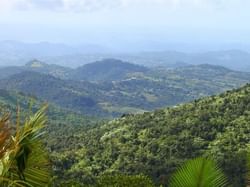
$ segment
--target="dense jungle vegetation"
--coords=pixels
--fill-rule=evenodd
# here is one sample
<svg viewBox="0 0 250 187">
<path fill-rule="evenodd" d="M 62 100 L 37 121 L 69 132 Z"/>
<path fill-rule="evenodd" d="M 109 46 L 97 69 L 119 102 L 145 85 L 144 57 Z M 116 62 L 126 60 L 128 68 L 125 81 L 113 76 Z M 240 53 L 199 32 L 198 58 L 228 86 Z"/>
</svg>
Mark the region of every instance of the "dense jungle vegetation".
<svg viewBox="0 0 250 187">
<path fill-rule="evenodd" d="M 91 184 L 95 181 L 97 176 L 101 176 L 109 174 L 143 174 L 152 178 L 156 184 L 167 184 L 171 174 L 182 164 L 187 160 L 201 156 L 207 156 L 212 158 L 220 164 L 229 181 L 234 187 L 246 186 L 245 175 L 247 171 L 246 166 L 246 156 L 248 147 L 250 140 L 250 85 L 243 86 L 243 88 L 227 92 L 220 95 L 203 98 L 186 104 L 182 104 L 175 107 L 158 110 L 138 115 L 126 115 L 122 117 L 106 123 L 97 125 L 85 131 L 76 131 L 73 135 L 61 137 L 59 142 L 55 143 L 51 151 L 51 155 L 54 161 L 54 168 L 60 182 L 64 179 L 74 179 L 80 183 Z M 48 146 L 52 146 L 50 142 Z"/>
<path fill-rule="evenodd" d="M 97 83 L 80 80 L 75 81 L 57 78 L 50 75 L 24 71 L 1 81 L 0 102 L 2 121 L 1 129 L 2 141 L 7 137 L 7 143 L 3 142 L 1 150 L 5 150 L 10 153 L 13 147 L 25 146 L 24 150 L 29 150 L 21 160 L 20 165 L 15 165 L 19 160 L 19 149 L 15 149 L 15 162 L 10 161 L 10 165 L 5 171 L 1 165 L 0 170 L 8 180 L 15 181 L 12 185 L 27 185 L 24 176 L 27 161 L 33 147 L 26 147 L 26 138 L 25 143 L 12 141 L 13 137 L 17 137 L 18 131 L 13 124 L 9 132 L 4 123 L 10 120 L 24 128 L 26 124 L 31 124 L 29 119 L 43 104 L 45 100 L 49 101 L 49 106 L 46 112 L 48 119 L 45 126 L 44 121 L 40 129 L 30 136 L 38 140 L 49 164 L 48 175 L 49 181 L 42 180 L 42 183 L 55 186 L 129 186 L 133 184 L 137 186 L 175 186 L 176 179 L 181 179 L 191 173 L 198 173 L 209 174 L 208 170 L 218 173 L 220 186 L 244 187 L 248 184 L 247 175 L 248 169 L 247 164 L 250 136 L 250 85 L 248 84 L 240 88 L 217 95 L 205 97 L 214 93 L 219 93 L 227 89 L 237 87 L 249 81 L 249 73 L 242 74 L 220 67 L 205 65 L 189 66 L 172 70 L 159 69 L 152 71 L 136 65 L 137 70 L 144 73 L 124 72 L 125 79 L 108 82 Z M 140 108 L 140 114 L 136 114 L 142 102 L 147 110 L 162 107 L 151 112 L 147 112 L 144 108 Z M 101 103 L 102 99 L 107 101 L 108 97 L 114 104 Z M 8 168 L 12 167 L 16 168 L 13 176 L 9 172 Z M 90 113 L 101 114 L 94 117 L 86 115 L 86 111 Z M 175 93 L 183 94 L 176 97 L 181 100 L 173 100 Z M 142 98 L 143 93 L 148 103 L 136 98 Z M 192 179 L 189 184 L 194 184 L 199 179 Z M 135 95 L 126 95 L 135 89 Z M 75 103 L 84 108 L 75 109 Z M 2 161 L 9 157 L 5 155 L 1 157 Z M 90 96 L 99 100 L 89 100 Z M 182 101 L 194 100 L 186 104 Z M 159 97 L 166 91 L 164 98 Z M 175 106 L 169 107 L 163 107 L 170 104 Z M 134 67 L 129 65 L 127 71 Z M 6 118 L 5 113 L 12 114 Z M 36 92 L 42 94 L 36 96 Z M 112 116 L 118 116 L 111 120 Z M 39 135 L 42 128 L 42 136 Z M 47 92 L 52 88 L 52 92 Z M 94 107 L 89 107 L 92 103 Z M 97 98 L 95 94 L 99 94 Z M 185 172 L 187 168 L 189 172 Z M 2 181 L 7 185 L 6 181 Z"/>
</svg>

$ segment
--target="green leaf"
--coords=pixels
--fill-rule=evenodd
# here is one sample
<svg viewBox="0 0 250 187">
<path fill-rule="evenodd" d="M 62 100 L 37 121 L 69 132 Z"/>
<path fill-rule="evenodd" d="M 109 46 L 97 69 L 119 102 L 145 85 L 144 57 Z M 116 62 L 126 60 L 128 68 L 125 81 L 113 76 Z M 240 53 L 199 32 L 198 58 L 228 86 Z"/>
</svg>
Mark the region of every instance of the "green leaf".
<svg viewBox="0 0 250 187">
<path fill-rule="evenodd" d="M 172 177 L 170 181 L 170 187 L 225 187 L 227 184 L 227 180 L 221 169 L 218 166 L 213 160 L 206 158 L 197 158 L 192 160 L 191 160 L 186 163 L 176 171 L 176 172 Z"/>
<path fill-rule="evenodd" d="M 4 178 L 0 183 L 1 186 L 17 186 L 40 187 L 45 187 L 49 185 L 51 181 L 51 177 L 50 173 L 51 169 L 50 165 L 48 161 L 48 155 L 46 150 L 41 142 L 41 137 L 44 132 L 44 128 L 47 121 L 45 113 L 47 106 L 41 108 L 38 112 L 31 116 L 24 124 L 19 126 L 20 121 L 17 121 L 17 129 L 15 135 L 12 139 L 11 144 L 6 152 L 5 157 L 1 158 L 1 162 L 5 161 L 8 165 L 4 166 L 6 171 L 5 176 L 0 176 Z"/>
</svg>

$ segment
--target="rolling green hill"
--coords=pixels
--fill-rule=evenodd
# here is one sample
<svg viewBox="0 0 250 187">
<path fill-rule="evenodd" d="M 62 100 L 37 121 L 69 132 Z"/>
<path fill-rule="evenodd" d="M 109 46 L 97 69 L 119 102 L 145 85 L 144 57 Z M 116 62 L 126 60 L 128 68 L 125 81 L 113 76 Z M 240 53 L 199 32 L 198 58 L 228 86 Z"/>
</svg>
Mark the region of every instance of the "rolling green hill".
<svg viewBox="0 0 250 187">
<path fill-rule="evenodd" d="M 72 69 L 65 67 L 64 67 L 57 65 L 51 64 L 47 64 L 43 62 L 36 59 L 34 59 L 30 61 L 23 66 L 13 66 L 1 67 L 0 70 L 0 79 L 8 78 L 10 76 L 27 71 L 34 72 L 42 73 L 54 76 L 55 77 L 64 79 L 68 77 L 71 71 L 73 71 Z"/>
<path fill-rule="evenodd" d="M 79 128 L 84 129 L 96 123 L 99 119 L 97 118 L 89 117 L 64 108 L 62 108 L 50 103 L 46 103 L 48 104 L 48 111 L 47 111 L 49 123 L 47 129 L 48 127 L 48 135 L 51 139 L 58 138 L 58 134 L 57 130 L 60 129 L 60 132 L 64 132 L 64 133 L 69 135 L 73 129 L 75 130 Z M 35 111 L 47 102 L 37 99 L 33 98 L 35 97 L 28 96 L 20 92 L 19 93 L 12 91 L 8 91 L 0 89 L 0 114 L 9 113 L 11 114 L 12 119 L 16 119 L 17 106 L 20 106 L 20 111 L 22 115 L 22 119 L 28 116 L 30 112 Z"/>
<path fill-rule="evenodd" d="M 71 141 L 73 136 L 77 132 L 84 132 L 88 129 L 95 125 L 101 119 L 86 116 L 57 106 L 53 104 L 49 103 L 47 113 L 48 119 L 48 123 L 46 129 L 47 132 L 44 138 L 44 142 L 49 152 L 56 152 L 60 154 L 65 148 L 65 141 Z M 11 91 L 12 92 L 0 89 L 0 115 L 4 114 L 9 113 L 13 121 L 15 121 L 17 112 L 17 106 L 20 106 L 21 120 L 23 120 L 30 115 L 32 111 L 37 111 L 41 106 L 45 104 L 45 102 L 23 94 L 24 93 L 19 93 Z M 77 143 L 75 146 L 77 147 Z"/>
<path fill-rule="evenodd" d="M 141 72 L 142 73 L 149 71 L 149 69 L 145 67 L 114 59 L 106 59 L 87 64 L 83 66 L 73 69 L 66 67 L 53 64 L 48 64 L 42 61 L 34 59 L 25 64 L 24 66 L 9 66 L 0 68 L 0 79 L 6 78 L 13 75 L 27 71 L 32 72 L 36 72 L 45 74 L 53 76 L 57 78 L 64 79 L 69 79 L 79 81 L 83 80 L 88 81 L 104 81 L 121 80 L 127 77 L 129 73 Z"/>
<path fill-rule="evenodd" d="M 121 63 L 121 67 L 126 66 L 124 70 L 125 74 L 120 74 L 125 77 L 121 79 L 108 73 L 109 80 L 105 80 L 92 82 L 92 81 L 83 81 L 61 79 L 57 77 L 48 74 L 31 71 L 24 71 L 0 80 L 0 88 L 7 90 L 13 90 L 20 91 L 28 95 L 34 96 L 55 104 L 61 107 L 76 111 L 86 115 L 106 117 L 118 116 L 123 114 L 134 113 L 141 113 L 145 111 L 150 111 L 159 108 L 176 105 L 180 103 L 187 102 L 202 97 L 219 93 L 242 86 L 250 81 L 250 73 L 246 73 L 234 71 L 218 66 L 207 65 L 189 66 L 173 69 L 166 69 L 162 68 L 152 69 L 144 69 L 144 67 L 132 65 L 124 62 L 115 61 L 114 64 Z M 99 62 L 91 65 L 91 69 L 98 69 L 100 64 L 102 68 L 104 63 Z M 33 61 L 33 66 L 39 67 L 44 65 L 40 63 L 34 65 Z M 106 76 L 104 73 L 96 74 L 96 76 Z M 111 71 L 119 74 L 120 71 L 115 72 L 115 67 Z M 129 68 L 129 74 L 127 71 Z"/>
<path fill-rule="evenodd" d="M 70 109 L 74 109 L 75 111 L 87 114 L 92 114 L 100 111 L 99 106 L 98 108 L 96 101 L 92 97 L 91 92 L 88 91 L 88 87 L 91 86 L 91 91 L 95 91 L 95 87 L 90 83 L 86 82 L 79 85 L 75 82 L 62 80 L 49 75 L 32 72 L 26 72 L 26 71 L 19 74 L 14 75 L 7 79 L 0 81 L 0 87 L 7 90 L 15 90 L 20 91 L 28 95 L 42 99 L 51 103 L 53 103 L 62 107 Z"/>
<path fill-rule="evenodd" d="M 244 186 L 244 175 L 246 171 L 245 167 L 246 163 L 245 156 L 248 145 L 250 141 L 250 85 L 248 84 L 242 88 L 224 93 L 217 96 L 208 97 L 194 101 L 190 103 L 178 105 L 178 106 L 135 115 L 128 115 L 100 125 L 83 132 L 77 132 L 66 141 L 60 142 L 60 146 L 65 148 L 62 153 L 53 153 L 55 162 L 55 170 L 58 175 L 60 180 L 67 179 L 72 179 L 80 181 L 82 183 L 88 183 L 94 180 L 95 176 L 118 173 L 135 174 L 142 173 L 151 177 L 159 184 L 166 184 L 171 173 L 181 164 L 186 160 L 192 158 L 202 155 L 206 155 L 212 157 L 219 162 L 233 186 L 238 187 Z"/>
<path fill-rule="evenodd" d="M 58 78 L 65 79 L 69 76 L 70 72 L 73 71 L 71 68 L 69 68 L 53 64 L 48 64 L 43 62 L 36 59 L 34 59 L 25 64 L 24 69 L 27 71 L 33 71 L 46 74 L 51 75 Z"/>
<path fill-rule="evenodd" d="M 84 65 L 84 66 L 76 68 L 72 73 L 70 77 L 71 79 L 76 80 L 100 81 L 109 81 L 122 80 L 126 78 L 130 73 L 144 73 L 148 71 L 149 71 L 149 69 L 145 67 L 130 63 L 121 61 L 122 60 L 110 59 L 104 59 L 104 60 Z"/>
<path fill-rule="evenodd" d="M 236 187 L 244 186 L 245 160 L 246 148 L 250 141 L 250 129 L 249 125 L 250 119 L 250 85 L 215 96 L 198 99 L 205 96 L 223 92 L 233 88 L 237 88 L 250 81 L 250 74 L 230 70 L 219 66 L 204 65 L 188 66 L 172 69 L 159 68 L 155 69 L 150 69 L 144 72 L 134 71 L 127 73 L 125 77 L 111 81 L 81 81 L 58 78 L 45 72 L 27 71 L 19 72 L 0 80 L 0 105 L 2 114 L 7 109 L 12 112 L 12 117 L 15 118 L 17 102 L 20 106 L 25 116 L 28 112 L 30 100 L 36 100 L 32 109 L 37 109 L 45 101 L 51 103 L 48 112 L 49 121 L 48 128 L 48 135 L 45 143 L 50 152 L 57 183 L 72 180 L 87 184 L 95 182 L 96 176 L 121 173 L 130 174 L 144 174 L 152 178 L 158 184 L 166 184 L 171 173 L 181 164 L 188 159 L 202 155 L 212 156 L 219 161 L 231 182 Z M 97 124 L 98 119 L 81 114 L 87 114 L 105 118 L 124 114 L 122 117 L 108 122 L 101 122 Z M 159 108 L 163 108 L 172 104 L 172 108 L 159 109 L 153 112 L 145 112 Z M 34 68 L 38 68 L 45 65 L 39 62 Z M 193 102 L 185 104 L 178 104 L 189 101 Z M 30 68 L 34 63 L 27 64 Z"/>
</svg>

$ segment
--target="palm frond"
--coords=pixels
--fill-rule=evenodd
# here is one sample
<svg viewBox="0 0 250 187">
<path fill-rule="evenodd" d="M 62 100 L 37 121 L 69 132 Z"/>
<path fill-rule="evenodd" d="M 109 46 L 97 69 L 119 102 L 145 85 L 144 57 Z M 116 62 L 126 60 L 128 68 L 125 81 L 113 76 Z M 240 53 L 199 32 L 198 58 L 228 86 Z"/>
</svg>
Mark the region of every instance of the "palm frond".
<svg viewBox="0 0 250 187">
<path fill-rule="evenodd" d="M 43 145 L 40 140 L 42 134 L 44 134 L 44 128 L 47 122 L 47 119 L 45 113 L 47 106 L 44 106 L 37 112 L 26 120 L 23 125 L 19 125 L 19 116 L 17 119 L 17 127 L 15 135 L 12 138 L 11 144 L 4 158 L 1 159 L 5 165 L 6 175 L 1 177 L 8 178 L 17 185 L 21 186 L 42 187 L 48 186 L 51 178 L 50 171 L 50 165 L 48 161 L 48 155 Z"/>
<path fill-rule="evenodd" d="M 172 177 L 170 181 L 170 187 L 216 187 L 225 187 L 227 184 L 227 180 L 225 176 L 222 171 L 214 161 L 210 159 L 200 157 L 189 161 L 177 170 L 176 172 Z"/>
<path fill-rule="evenodd" d="M 9 115 L 4 115 L 0 120 L 0 160 L 3 157 L 9 145 L 10 133 L 8 126 Z"/>
</svg>

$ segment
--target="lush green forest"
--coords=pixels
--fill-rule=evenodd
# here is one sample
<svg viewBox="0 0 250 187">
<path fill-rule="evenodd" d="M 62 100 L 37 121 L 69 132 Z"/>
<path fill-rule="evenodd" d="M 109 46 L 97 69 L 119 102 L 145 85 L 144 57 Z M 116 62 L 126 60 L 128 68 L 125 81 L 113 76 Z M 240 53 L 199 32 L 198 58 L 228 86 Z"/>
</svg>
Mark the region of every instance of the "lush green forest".
<svg viewBox="0 0 250 187">
<path fill-rule="evenodd" d="M 0 182 L 0 187 L 250 187 L 250 39 L 249 34 L 250 0 L 0 0 Z"/>
<path fill-rule="evenodd" d="M 41 141 L 45 146 L 44 151 L 48 152 L 48 156 L 52 172 L 51 185 L 56 186 L 108 186 L 113 185 L 128 186 L 132 183 L 136 186 L 172 186 L 171 177 L 189 159 L 199 158 L 193 162 L 202 164 L 208 162 L 207 167 L 211 169 L 217 168 L 216 162 L 226 176 L 224 180 L 236 187 L 246 186 L 247 160 L 247 152 L 250 139 L 250 85 L 240 86 L 250 81 L 250 74 L 234 71 L 218 66 L 206 65 L 190 66 L 168 69 L 162 67 L 154 68 L 147 68 L 119 61 L 108 60 L 104 63 L 110 64 L 110 72 L 104 75 L 102 61 L 74 70 L 52 65 L 48 65 L 35 60 L 20 69 L 13 71 L 13 67 L 9 67 L 14 74 L 9 74 L 4 78 L 0 79 L 0 99 L 1 115 L 10 112 L 12 121 L 18 121 L 17 111 L 21 111 L 20 122 L 26 121 L 28 116 L 39 109 L 46 101 L 50 104 L 47 111 L 48 121 L 45 128 L 46 134 L 42 136 Z M 88 80 L 84 80 L 83 76 L 72 79 L 66 76 L 72 76 L 72 71 L 95 71 L 93 78 L 89 73 Z M 117 75 L 114 63 L 118 66 L 122 63 L 122 67 Z M 200 156 L 210 160 L 199 160 Z M 233 88 L 239 88 L 231 91 L 225 91 Z"/>
<path fill-rule="evenodd" d="M 161 184 L 166 185 L 171 175 L 177 167 L 184 163 L 186 160 L 200 156 L 208 156 L 216 160 L 221 166 L 231 184 L 236 187 L 245 186 L 246 162 L 247 146 L 250 141 L 250 85 L 247 85 L 242 88 L 224 93 L 218 96 L 213 96 L 193 101 L 193 102 L 179 105 L 175 107 L 163 109 L 136 115 L 127 115 L 121 118 L 116 119 L 106 123 L 102 123 L 86 131 L 75 131 L 73 135 L 62 138 L 55 144 L 51 153 L 54 163 L 55 174 L 58 176 L 58 182 L 71 179 L 77 181 L 81 184 L 93 183 L 97 176 L 109 174 L 143 174 L 151 177 L 156 184 Z"/>
<path fill-rule="evenodd" d="M 43 140 L 51 162 L 51 170 L 53 177 L 50 183 L 56 186 L 108 186 L 112 185 L 125 186 L 135 185 L 152 187 L 156 185 L 173 186 L 171 177 L 176 170 L 188 160 L 201 156 L 211 158 L 217 162 L 227 177 L 221 181 L 226 181 L 234 186 L 246 186 L 247 160 L 250 138 L 250 84 L 239 89 L 227 92 L 217 96 L 208 97 L 173 107 L 135 115 L 129 114 L 111 121 L 96 123 L 97 119 L 84 117 L 71 111 L 66 111 L 53 105 L 49 107 L 48 113 L 47 135 L 43 136 Z M 16 103 L 19 103 L 23 116 L 23 120 L 34 111 L 41 107 L 42 103 L 24 95 L 2 90 L 0 96 L 2 115 L 7 109 L 14 114 L 12 118 L 16 119 Z M 213 162 L 197 159 L 186 165 L 192 168 L 192 162 L 198 164 L 202 162 L 208 167 L 213 167 Z M 179 179 L 183 173 L 176 173 Z M 31 109 L 29 103 L 33 103 Z M 37 179 L 31 177 L 32 181 Z M 196 172 L 195 168 L 192 172 Z"/>
<path fill-rule="evenodd" d="M 12 119 L 16 119 L 16 114 L 17 106 L 19 106 L 23 116 L 21 117 L 24 117 L 28 115 L 33 111 L 35 111 L 39 109 L 43 104 L 47 102 L 31 96 L 28 96 L 20 92 L 1 90 L 0 88 L 0 105 L 1 109 L 0 111 L 2 114 L 8 112 L 6 113 L 11 113 Z M 71 126 L 74 125 L 78 125 L 82 124 L 86 126 L 87 126 L 94 123 L 99 120 L 98 119 L 93 117 L 84 116 L 81 114 L 68 109 L 63 108 L 58 106 L 51 103 L 48 103 L 49 105 L 47 113 L 49 122 L 53 123 L 54 124 L 62 124 Z"/>
</svg>

